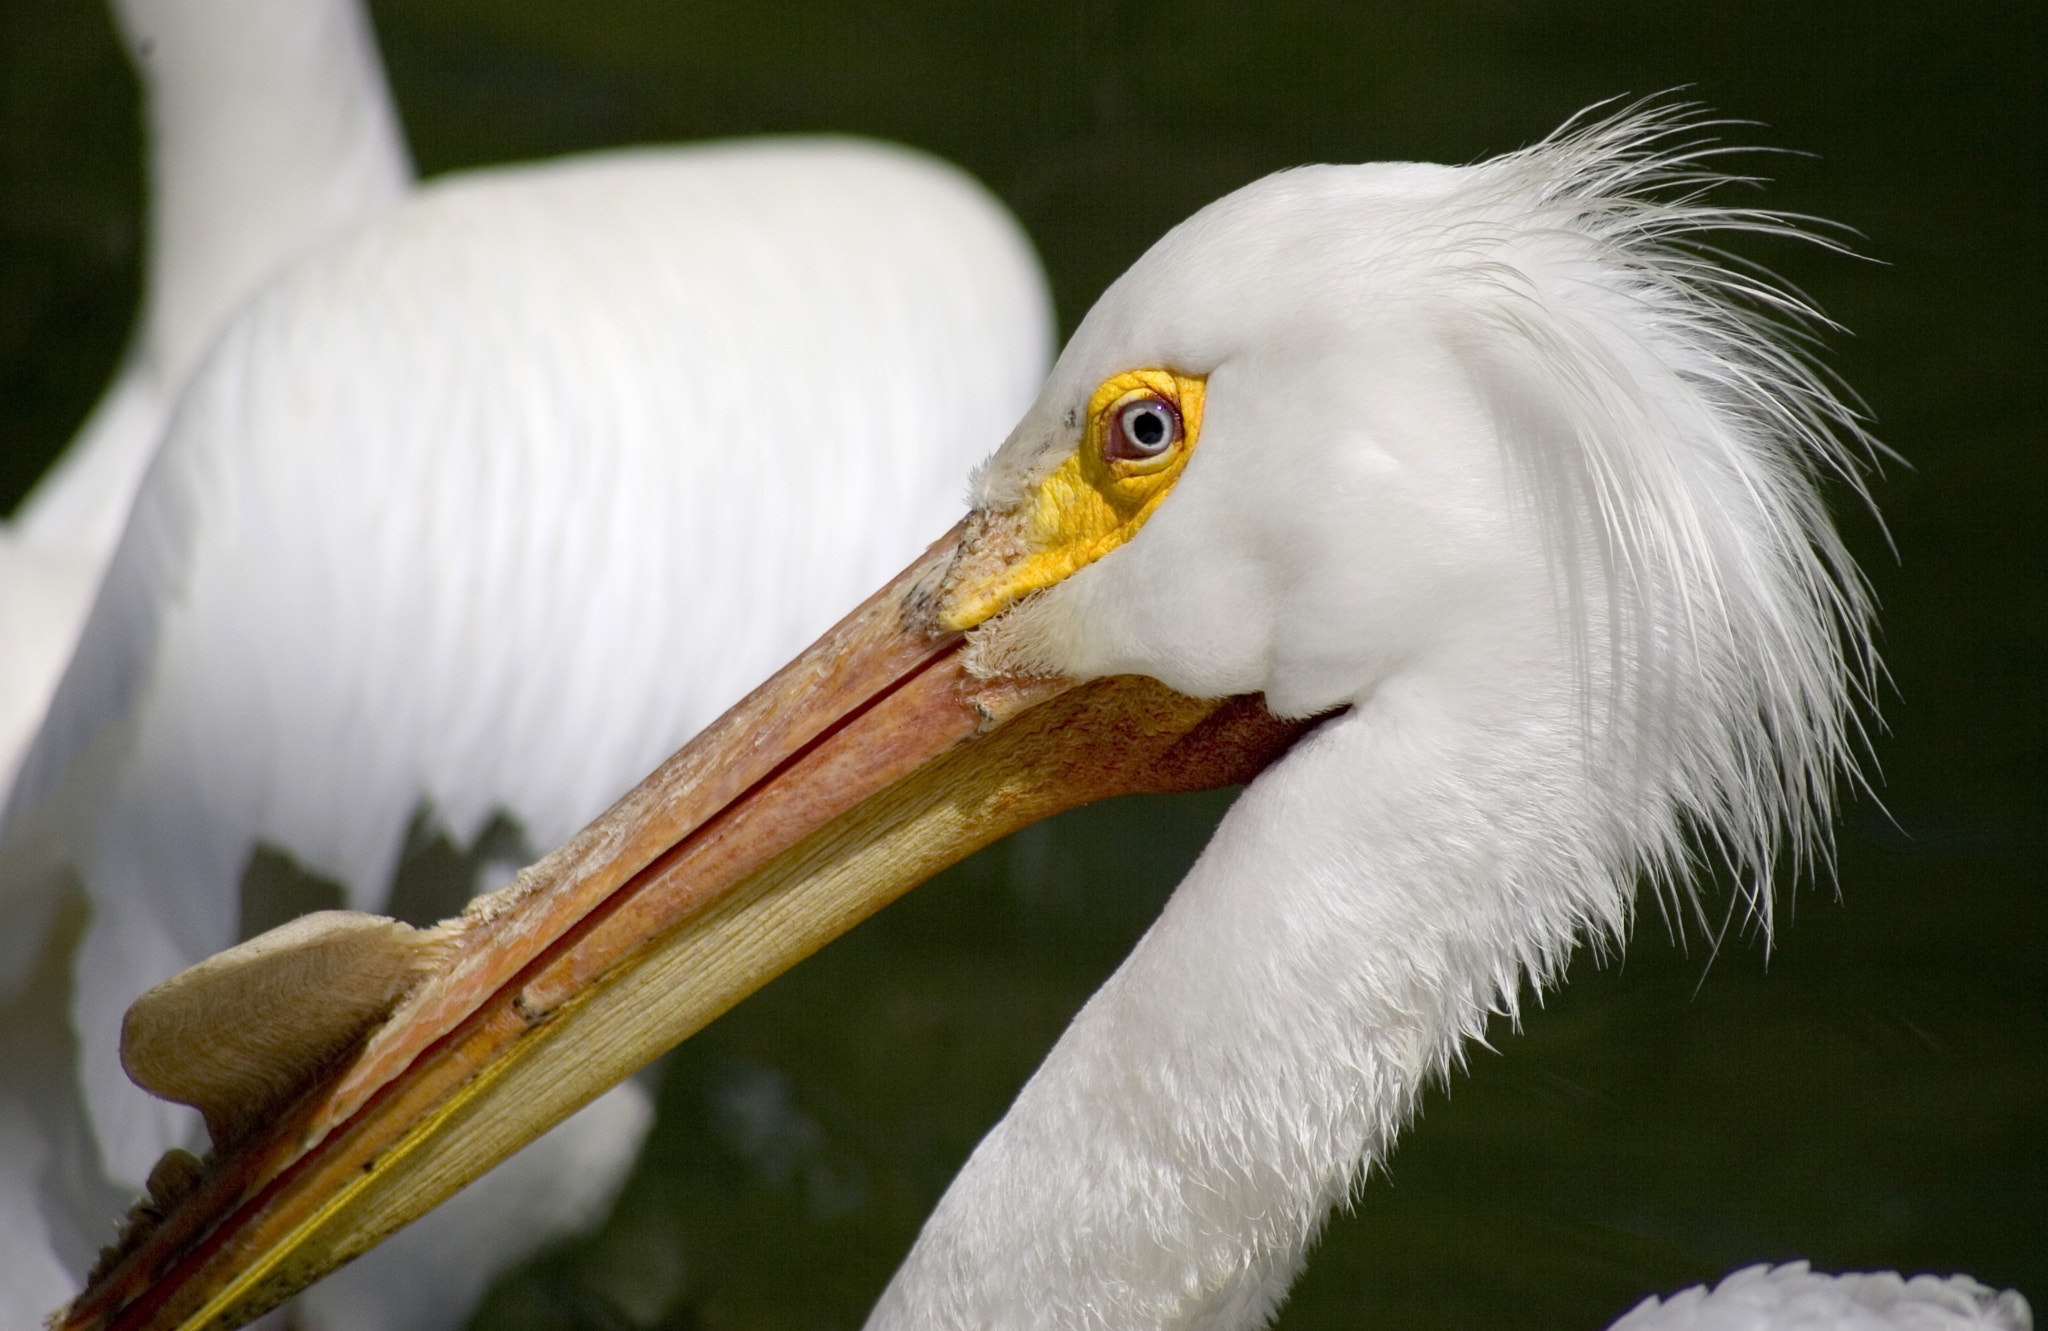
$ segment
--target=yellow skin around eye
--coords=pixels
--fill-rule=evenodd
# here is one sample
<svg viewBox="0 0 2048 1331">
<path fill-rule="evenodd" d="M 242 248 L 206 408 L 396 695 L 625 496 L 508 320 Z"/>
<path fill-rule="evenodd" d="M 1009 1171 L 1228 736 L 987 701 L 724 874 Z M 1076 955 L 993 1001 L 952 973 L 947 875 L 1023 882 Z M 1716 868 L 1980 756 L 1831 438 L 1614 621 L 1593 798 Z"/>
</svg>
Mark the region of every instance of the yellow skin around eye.
<svg viewBox="0 0 2048 1331">
<path fill-rule="evenodd" d="M 1041 482 L 1020 513 L 1020 534 L 1028 553 L 979 585 L 956 588 L 940 621 L 948 630 L 970 629 L 1029 594 L 1055 584 L 1131 539 L 1172 488 L 1196 445 L 1201 422 L 1205 379 L 1161 369 L 1143 369 L 1115 375 L 1097 387 L 1088 404 L 1086 434 L 1079 448 Z M 1181 440 L 1155 457 L 1129 460 L 1112 460 L 1104 454 L 1118 414 L 1130 401 L 1153 397 L 1177 407 L 1183 427 Z"/>
</svg>

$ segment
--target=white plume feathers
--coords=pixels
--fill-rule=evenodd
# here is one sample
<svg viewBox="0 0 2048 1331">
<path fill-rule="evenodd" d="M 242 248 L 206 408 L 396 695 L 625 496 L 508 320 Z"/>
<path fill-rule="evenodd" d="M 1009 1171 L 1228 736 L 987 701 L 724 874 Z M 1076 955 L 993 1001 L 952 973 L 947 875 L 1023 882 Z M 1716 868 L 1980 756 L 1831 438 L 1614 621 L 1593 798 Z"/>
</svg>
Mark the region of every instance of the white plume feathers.
<svg viewBox="0 0 2048 1331">
<path fill-rule="evenodd" d="M 1474 167 L 1473 189 L 1518 214 L 1514 247 L 1549 253 L 1529 264 L 1551 281 L 1534 289 L 1498 267 L 1499 315 L 1558 395 L 1568 431 L 1521 433 L 1546 500 L 1595 522 L 1609 582 L 1603 606 L 1580 606 L 1581 614 L 1610 614 L 1612 740 L 1628 751 L 1613 776 L 1632 784 L 1656 774 L 1700 842 L 1751 883 L 1751 903 L 1766 933 L 1772 920 L 1771 872 L 1781 849 L 1827 856 L 1834 779 L 1855 770 L 1859 706 L 1871 703 L 1875 676 L 1869 591 L 1834 528 L 1818 486 L 1830 478 L 1868 505 L 1863 470 L 1879 448 L 1809 351 L 1808 329 L 1831 325 L 1800 296 L 1759 269 L 1732 266 L 1712 241 L 1732 231 L 1833 244 L 1785 214 L 1708 202 L 1709 193 L 1743 181 L 1708 165 L 1724 153 L 1689 107 L 1641 103 L 1607 119 L 1569 124 L 1536 146 Z M 1693 858 L 1668 829 L 1637 846 L 1655 883 L 1675 893 Z M 1692 654 L 1684 664 L 1659 661 L 1670 650 Z M 1580 545 L 1559 543 L 1566 561 Z"/>
</svg>

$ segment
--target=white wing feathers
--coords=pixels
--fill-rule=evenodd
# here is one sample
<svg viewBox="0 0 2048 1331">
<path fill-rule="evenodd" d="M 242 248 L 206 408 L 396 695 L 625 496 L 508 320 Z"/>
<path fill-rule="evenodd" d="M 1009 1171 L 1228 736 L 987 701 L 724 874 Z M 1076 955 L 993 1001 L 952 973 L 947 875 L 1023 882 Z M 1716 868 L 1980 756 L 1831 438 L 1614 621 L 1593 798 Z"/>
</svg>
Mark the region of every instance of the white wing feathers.
<svg viewBox="0 0 2048 1331">
<path fill-rule="evenodd" d="M 244 309 L 197 373 L 177 410 L 84 635 L 10 801 L 0 895 L 44 911 L 55 886 L 75 876 L 94 908 L 75 966 L 85 1103 L 111 1179 L 132 1188 L 190 1121 L 126 1083 L 116 1058 L 120 1014 L 143 989 L 235 940 L 237 880 L 254 846 L 268 843 L 345 886 L 352 907 L 380 907 L 410 819 L 425 802 L 463 842 L 502 809 L 542 848 L 565 837 L 959 516 L 958 478 L 999 440 L 1035 390 L 1050 342 L 1049 311 L 1034 256 L 1016 226 L 975 184 L 927 157 L 865 143 L 796 141 L 621 154 L 454 179 L 303 265 Z M 30 958 L 0 952 L 0 994 L 15 990 Z"/>
<path fill-rule="evenodd" d="M 148 248 L 142 309 L 118 373 L 60 460 L 0 528 L 0 793 L 42 717 L 178 392 L 230 314 L 289 261 L 398 202 L 411 184 L 411 166 L 366 15 L 354 0 L 115 0 L 115 16 L 143 88 L 150 154 Z"/>
</svg>

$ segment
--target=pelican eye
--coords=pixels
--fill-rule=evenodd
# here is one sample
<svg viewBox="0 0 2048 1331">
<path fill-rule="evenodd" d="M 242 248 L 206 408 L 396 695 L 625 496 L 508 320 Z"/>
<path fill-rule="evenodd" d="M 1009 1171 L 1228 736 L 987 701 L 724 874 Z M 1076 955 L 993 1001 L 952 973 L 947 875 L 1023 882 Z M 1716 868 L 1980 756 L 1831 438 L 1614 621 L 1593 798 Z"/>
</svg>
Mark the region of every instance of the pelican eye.
<svg viewBox="0 0 2048 1331">
<path fill-rule="evenodd" d="M 1030 594 L 1049 587 L 1129 541 L 1174 487 L 1197 444 L 1202 426 L 1207 377 L 1161 368 L 1124 371 L 1099 383 L 1084 411 L 1070 415 L 1086 422 L 1084 437 L 1025 496 L 1022 503 L 994 519 L 1010 525 L 1011 538 L 990 548 L 1023 552 L 1001 556 L 999 566 L 967 574 L 948 591 L 938 622 L 954 632 L 972 628 Z"/>
<path fill-rule="evenodd" d="M 1179 442 L 1184 432 L 1178 410 L 1171 404 L 1154 396 L 1146 395 L 1119 407 L 1104 449 L 1105 456 L 1112 461 L 1141 461 L 1156 458 Z"/>
</svg>

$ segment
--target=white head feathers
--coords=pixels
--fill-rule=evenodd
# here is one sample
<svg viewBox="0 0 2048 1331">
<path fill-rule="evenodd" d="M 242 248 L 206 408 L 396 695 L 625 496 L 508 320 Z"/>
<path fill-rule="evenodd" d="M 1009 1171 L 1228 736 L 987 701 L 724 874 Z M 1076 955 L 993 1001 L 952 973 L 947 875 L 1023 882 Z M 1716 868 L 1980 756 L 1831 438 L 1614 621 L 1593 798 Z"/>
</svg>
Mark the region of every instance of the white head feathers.
<svg viewBox="0 0 2048 1331">
<path fill-rule="evenodd" d="M 1158 672 L 1133 623 L 1149 613 L 1214 618 L 1205 644 L 1230 635 L 1252 645 L 1231 657 L 1206 645 L 1181 651 L 1162 678 L 1191 692 L 1264 691 L 1278 710 L 1305 713 L 1356 701 L 1425 646 L 1403 622 L 1438 636 L 1457 623 L 1458 589 L 1435 568 L 1399 570 L 1409 605 L 1372 604 L 1376 636 L 1330 644 L 1342 667 L 1310 668 L 1266 608 L 1293 598 L 1326 619 L 1341 600 L 1309 566 L 1367 549 L 1315 550 L 1308 529 L 1346 486 L 1332 457 L 1376 455 L 1396 490 L 1400 471 L 1467 465 L 1467 435 L 1484 432 L 1505 456 L 1508 503 L 1541 539 L 1429 521 L 1398 533 L 1401 559 L 1422 539 L 1483 583 L 1500 563 L 1538 552 L 1579 659 L 1589 762 L 1616 802 L 1612 866 L 1625 880 L 1641 870 L 1674 895 L 1696 853 L 1722 861 L 1751 886 L 1751 905 L 1768 931 L 1771 869 L 1782 850 L 1826 856 L 1833 778 L 1850 770 L 1873 680 L 1868 591 L 1830 522 L 1819 486 L 1832 479 L 1861 499 L 1863 460 L 1877 448 L 1806 346 L 1823 317 L 1765 272 L 1732 264 L 1713 242 L 1731 231 L 1828 243 L 1787 215 L 1708 202 L 1708 194 L 1742 181 L 1710 167 L 1723 153 L 1688 107 L 1637 105 L 1602 121 L 1575 120 L 1535 146 L 1466 168 L 1400 164 L 1306 167 L 1269 177 L 1220 200 L 1177 227 L 1111 288 L 1075 335 L 1033 411 L 975 480 L 978 506 L 1007 508 L 1076 445 L 1078 408 L 1105 375 L 1150 363 L 1211 377 L 1207 424 L 1183 489 L 1194 492 L 1224 446 L 1258 455 L 1243 484 L 1291 487 L 1296 528 L 1246 534 L 1245 503 L 1200 515 L 1206 545 L 1238 537 L 1241 558 L 1206 581 L 1209 612 L 1148 584 L 1142 606 L 1095 584 L 1134 579 L 1092 567 L 1015 612 L 980 647 L 990 668 Z M 1440 473 L 1403 501 L 1483 502 Z M 1284 565 L 1289 586 L 1243 583 L 1245 568 Z M 1145 536 L 1163 547 L 1174 524 L 1164 509 Z M 1375 520 L 1371 496 L 1347 520 Z"/>
</svg>

